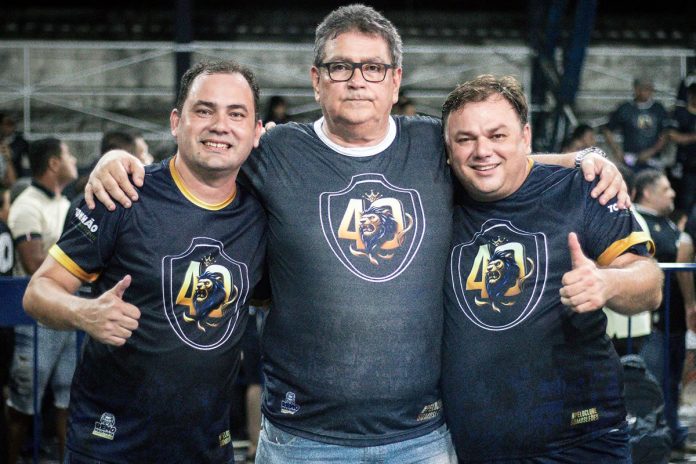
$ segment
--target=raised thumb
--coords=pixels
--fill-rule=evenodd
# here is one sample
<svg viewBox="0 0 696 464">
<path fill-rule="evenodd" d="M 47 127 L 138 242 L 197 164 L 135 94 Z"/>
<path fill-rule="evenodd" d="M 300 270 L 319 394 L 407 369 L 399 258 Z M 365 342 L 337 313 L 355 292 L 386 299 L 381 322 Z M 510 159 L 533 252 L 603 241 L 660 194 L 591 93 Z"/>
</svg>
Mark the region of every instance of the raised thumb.
<svg viewBox="0 0 696 464">
<path fill-rule="evenodd" d="M 578 267 L 584 263 L 587 259 L 583 252 L 576 233 L 572 232 L 568 234 L 568 245 L 570 253 L 572 266 L 574 269 Z"/>
<path fill-rule="evenodd" d="M 122 279 L 110 290 L 113 294 L 119 298 L 123 298 L 122 297 L 126 290 L 130 285 L 132 279 L 130 275 L 127 275 Z"/>
</svg>

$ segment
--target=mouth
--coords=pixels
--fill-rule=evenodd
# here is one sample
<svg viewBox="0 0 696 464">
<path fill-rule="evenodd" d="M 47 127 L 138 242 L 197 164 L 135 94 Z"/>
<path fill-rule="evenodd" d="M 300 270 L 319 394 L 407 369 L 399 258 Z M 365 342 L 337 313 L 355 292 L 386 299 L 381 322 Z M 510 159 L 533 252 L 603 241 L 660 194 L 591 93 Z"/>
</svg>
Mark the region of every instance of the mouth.
<svg viewBox="0 0 696 464">
<path fill-rule="evenodd" d="M 212 141 L 206 141 L 208 140 L 200 142 L 209 149 L 218 150 L 224 150 L 228 149 L 232 147 L 232 145 L 224 142 Z"/>
<path fill-rule="evenodd" d="M 472 169 L 478 172 L 485 172 L 490 171 L 498 167 L 500 165 L 498 164 L 488 164 L 486 165 L 481 165 L 471 166 L 471 170 Z"/>
</svg>

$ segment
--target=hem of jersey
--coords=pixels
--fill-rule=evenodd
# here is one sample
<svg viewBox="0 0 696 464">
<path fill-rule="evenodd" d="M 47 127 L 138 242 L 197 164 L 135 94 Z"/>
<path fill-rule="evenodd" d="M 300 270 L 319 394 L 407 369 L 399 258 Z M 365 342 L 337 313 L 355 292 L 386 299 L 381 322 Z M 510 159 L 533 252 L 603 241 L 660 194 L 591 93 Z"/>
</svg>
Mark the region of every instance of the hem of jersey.
<svg viewBox="0 0 696 464">
<path fill-rule="evenodd" d="M 527 454 L 499 456 L 501 455 L 490 455 L 472 458 L 467 455 L 467 462 L 487 462 L 501 460 L 513 460 L 526 459 L 543 458 L 575 447 L 596 439 L 612 431 L 625 425 L 627 421 L 623 420 L 613 425 L 592 431 L 563 443 L 562 445 L 549 450 L 540 450 Z"/>
<path fill-rule="evenodd" d="M 99 277 L 99 273 L 89 273 L 85 271 L 76 263 L 55 243 L 49 250 L 48 253 L 50 255 L 69 272 L 80 280 L 88 282 L 94 282 Z"/>
<path fill-rule="evenodd" d="M 445 422 L 442 416 L 433 422 L 422 427 L 393 435 L 385 436 L 381 435 L 374 438 L 343 438 L 313 433 L 280 424 L 264 413 L 264 417 L 276 427 L 290 434 L 303 438 L 326 444 L 356 447 L 369 447 L 386 445 L 421 437 L 430 433 L 442 426 Z"/>
</svg>

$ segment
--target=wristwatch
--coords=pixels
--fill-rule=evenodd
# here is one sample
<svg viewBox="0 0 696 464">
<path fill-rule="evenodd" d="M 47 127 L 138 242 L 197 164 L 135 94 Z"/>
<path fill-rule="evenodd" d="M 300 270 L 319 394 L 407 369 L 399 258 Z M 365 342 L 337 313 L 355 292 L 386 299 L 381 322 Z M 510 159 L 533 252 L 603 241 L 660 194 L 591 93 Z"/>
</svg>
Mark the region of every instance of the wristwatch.
<svg viewBox="0 0 696 464">
<path fill-rule="evenodd" d="M 606 154 L 603 150 L 596 146 L 592 146 L 584 149 L 578 152 L 575 157 L 575 168 L 580 168 L 582 162 L 585 158 L 591 154 L 595 154 L 600 156 L 604 158 L 608 158 Z"/>
</svg>

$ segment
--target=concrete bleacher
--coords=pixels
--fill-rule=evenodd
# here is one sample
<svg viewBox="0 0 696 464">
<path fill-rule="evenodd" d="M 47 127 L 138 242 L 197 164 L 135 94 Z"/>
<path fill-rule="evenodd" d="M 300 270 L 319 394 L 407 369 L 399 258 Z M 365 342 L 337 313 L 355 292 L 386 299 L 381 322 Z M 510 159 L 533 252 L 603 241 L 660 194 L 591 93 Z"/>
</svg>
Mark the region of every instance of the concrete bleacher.
<svg viewBox="0 0 696 464">
<path fill-rule="evenodd" d="M 311 120 L 320 114 L 310 86 L 309 72 L 312 56 L 312 30 L 321 15 L 301 15 L 286 11 L 284 20 L 262 21 L 260 14 L 233 12 L 198 28 L 219 28 L 219 36 L 208 30 L 206 38 L 230 37 L 229 40 L 199 41 L 181 49 L 171 42 L 136 41 L 132 38 L 159 36 L 147 28 L 165 27 L 165 17 L 155 12 L 138 17 L 125 12 L 120 22 L 86 21 L 78 13 L 69 24 L 58 15 L 45 14 L 32 22 L 26 16 L 10 15 L 0 21 L 0 37 L 80 37 L 79 28 L 82 23 L 82 37 L 102 36 L 106 39 L 131 37 L 130 41 L 60 40 L 0 40 L 0 59 L 5 65 L 0 70 L 0 110 L 12 112 L 30 139 L 54 133 L 71 142 L 81 165 L 87 164 L 97 151 L 98 142 L 103 131 L 118 128 L 141 129 L 156 151 L 169 146 L 168 114 L 174 100 L 176 51 L 191 51 L 193 61 L 206 58 L 233 58 L 252 67 L 259 77 L 263 102 L 272 95 L 282 95 L 289 101 L 291 113 L 299 120 Z M 386 12 L 401 29 L 405 45 L 403 90 L 416 104 L 418 112 L 438 116 L 443 98 L 458 83 L 482 73 L 514 74 L 530 89 L 532 52 L 527 46 L 524 18 L 519 15 L 460 15 L 430 13 L 426 18 L 398 12 Z M 600 18 L 585 62 L 580 89 L 574 109 L 578 120 L 599 124 L 619 102 L 632 97 L 631 82 L 635 76 L 649 73 L 656 82 L 656 97 L 671 108 L 678 82 L 695 64 L 694 48 L 686 45 L 696 41 L 696 32 L 672 23 L 649 27 L 636 23 L 613 24 L 607 18 Z M 121 35 L 110 30 L 119 25 L 127 30 Z"/>
</svg>

